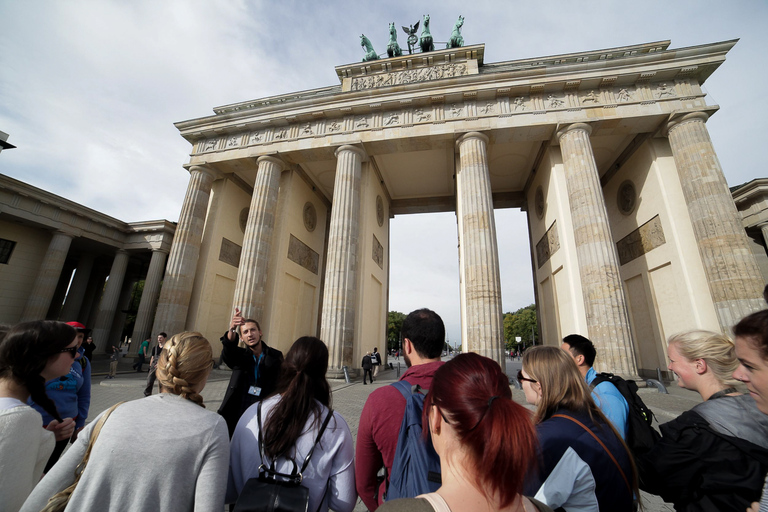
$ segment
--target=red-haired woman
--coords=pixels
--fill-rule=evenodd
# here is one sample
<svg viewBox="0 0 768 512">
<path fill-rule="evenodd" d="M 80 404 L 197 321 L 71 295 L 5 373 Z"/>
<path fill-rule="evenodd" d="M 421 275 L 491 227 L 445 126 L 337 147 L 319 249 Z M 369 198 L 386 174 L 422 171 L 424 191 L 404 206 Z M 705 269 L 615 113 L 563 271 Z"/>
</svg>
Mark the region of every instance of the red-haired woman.
<svg viewBox="0 0 768 512">
<path fill-rule="evenodd" d="M 547 511 L 552 509 L 522 496 L 523 481 L 530 466 L 534 464 L 537 446 L 536 433 L 528 412 L 521 406 L 513 402 L 508 380 L 497 363 L 474 353 L 467 353 L 456 357 L 439 368 L 435 373 L 430 390 L 425 399 L 423 413 L 424 428 L 429 430 L 435 450 L 440 457 L 442 485 L 436 492 L 416 497 L 385 502 L 378 510 L 382 512 L 411 511 L 415 512 L 448 511 L 456 512 L 486 510 L 505 511 Z"/>
</svg>

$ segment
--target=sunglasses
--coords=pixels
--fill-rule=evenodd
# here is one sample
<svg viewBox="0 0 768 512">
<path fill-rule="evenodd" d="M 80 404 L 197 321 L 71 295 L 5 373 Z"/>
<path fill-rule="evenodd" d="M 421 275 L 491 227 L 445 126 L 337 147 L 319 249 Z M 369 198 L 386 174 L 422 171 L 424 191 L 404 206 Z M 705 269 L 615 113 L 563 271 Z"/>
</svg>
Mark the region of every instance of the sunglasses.
<svg viewBox="0 0 768 512">
<path fill-rule="evenodd" d="M 74 358 L 75 358 L 77 353 L 78 348 L 77 346 L 73 346 L 61 350 L 55 353 L 68 353 Z"/>
<path fill-rule="evenodd" d="M 522 383 L 522 381 L 526 381 L 532 383 L 537 383 L 537 381 L 523 376 L 522 370 L 518 370 L 517 376 L 517 380 Z"/>
</svg>

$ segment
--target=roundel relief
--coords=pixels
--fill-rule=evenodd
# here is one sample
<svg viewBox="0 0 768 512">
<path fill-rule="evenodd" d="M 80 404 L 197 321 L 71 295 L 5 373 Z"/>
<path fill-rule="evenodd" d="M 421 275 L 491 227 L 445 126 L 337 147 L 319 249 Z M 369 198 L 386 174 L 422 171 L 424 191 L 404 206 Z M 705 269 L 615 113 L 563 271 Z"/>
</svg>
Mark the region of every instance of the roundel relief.
<svg viewBox="0 0 768 512">
<path fill-rule="evenodd" d="M 631 214 L 634 210 L 637 202 L 636 191 L 634 184 L 629 180 L 625 180 L 619 187 L 617 197 L 617 204 L 619 209 L 622 214 L 627 215 Z"/>
<path fill-rule="evenodd" d="M 306 229 L 310 232 L 314 231 L 317 221 L 317 217 L 316 210 L 314 206 L 311 202 L 307 202 L 304 206 L 303 211 L 303 218 L 304 224 Z"/>
<path fill-rule="evenodd" d="M 376 201 L 376 212 L 378 224 L 381 227 L 384 221 L 384 209 L 383 200 L 381 196 L 377 196 Z"/>
<path fill-rule="evenodd" d="M 244 234 L 246 226 L 249 213 L 249 208 L 243 208 L 240 213 L 239 216 L 239 227 Z"/>
<path fill-rule="evenodd" d="M 537 188 L 535 196 L 535 211 L 538 218 L 541 219 L 543 218 L 546 205 L 545 203 L 543 191 L 541 186 Z"/>
</svg>

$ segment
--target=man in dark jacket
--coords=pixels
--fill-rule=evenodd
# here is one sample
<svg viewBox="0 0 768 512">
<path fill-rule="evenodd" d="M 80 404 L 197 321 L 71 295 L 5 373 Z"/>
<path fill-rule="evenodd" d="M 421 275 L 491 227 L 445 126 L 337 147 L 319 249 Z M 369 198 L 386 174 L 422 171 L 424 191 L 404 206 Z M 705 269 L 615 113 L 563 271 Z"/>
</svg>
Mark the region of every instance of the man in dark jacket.
<svg viewBox="0 0 768 512">
<path fill-rule="evenodd" d="M 262 332 L 257 321 L 250 319 L 243 319 L 240 310 L 236 308 L 229 330 L 221 337 L 223 362 L 233 370 L 230 382 L 218 412 L 226 421 L 231 438 L 240 417 L 248 407 L 273 393 L 280 375 L 283 354 L 278 350 L 268 347 L 262 339 Z M 239 347 L 238 342 L 241 339 L 246 347 Z"/>
<path fill-rule="evenodd" d="M 373 381 L 372 370 L 373 366 L 370 351 L 362 358 L 362 366 L 364 373 L 364 380 L 363 384 L 366 385 L 366 376 L 372 383 Z"/>
</svg>

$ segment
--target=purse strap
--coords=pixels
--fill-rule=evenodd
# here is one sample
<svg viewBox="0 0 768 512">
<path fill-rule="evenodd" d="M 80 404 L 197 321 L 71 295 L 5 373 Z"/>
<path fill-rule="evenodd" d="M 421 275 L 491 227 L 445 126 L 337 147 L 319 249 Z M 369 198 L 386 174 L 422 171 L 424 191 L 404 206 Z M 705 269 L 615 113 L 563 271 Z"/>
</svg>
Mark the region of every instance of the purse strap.
<svg viewBox="0 0 768 512">
<path fill-rule="evenodd" d="M 616 459 L 612 453 L 602 441 L 598 438 L 594 432 L 581 422 L 573 417 L 562 414 L 556 414 L 551 417 L 556 417 L 565 418 L 579 425 L 595 439 L 605 451 L 613 462 L 620 473 L 630 493 L 633 492 L 628 480 L 624 472 L 618 463 Z"/>
<path fill-rule="evenodd" d="M 262 471 L 267 471 L 275 475 L 293 479 L 298 479 L 299 484 L 302 479 L 302 475 L 308 465 L 315 448 L 319 442 L 333 414 L 333 409 L 328 408 L 328 412 L 312 447 L 308 453 L 300 469 L 297 474 L 297 464 L 293 459 L 289 459 L 293 464 L 293 469 L 290 475 L 278 473 L 274 468 L 274 459 L 270 464 L 269 470 L 264 463 L 264 444 L 263 431 L 261 419 L 262 402 L 260 400 L 257 407 L 258 440 L 259 452 L 262 463 L 259 468 L 260 474 Z"/>
</svg>

